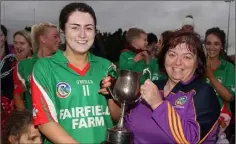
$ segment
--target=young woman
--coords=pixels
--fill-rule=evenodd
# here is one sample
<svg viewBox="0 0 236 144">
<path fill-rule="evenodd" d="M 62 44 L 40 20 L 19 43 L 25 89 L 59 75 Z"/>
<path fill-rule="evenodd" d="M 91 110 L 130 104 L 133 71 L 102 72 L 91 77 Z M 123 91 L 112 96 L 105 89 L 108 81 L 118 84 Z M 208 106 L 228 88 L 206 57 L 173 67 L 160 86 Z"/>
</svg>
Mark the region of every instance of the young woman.
<svg viewBox="0 0 236 144">
<path fill-rule="evenodd" d="M 66 48 L 64 52 L 59 50 L 56 54 L 48 58 L 43 58 L 37 61 L 34 68 L 31 82 L 34 117 L 34 123 L 46 137 L 45 143 L 101 143 L 105 138 L 107 129 L 113 126 L 112 118 L 116 120 L 119 118 L 119 109 L 112 99 L 107 99 L 98 93 L 100 88 L 100 82 L 107 74 L 107 72 L 112 63 L 105 59 L 95 56 L 88 52 L 94 41 L 97 23 L 95 14 L 92 8 L 88 5 L 84 3 L 70 3 L 61 10 L 59 21 L 60 28 L 63 32 L 65 36 Z"/>
<path fill-rule="evenodd" d="M 2 140 L 2 143 L 7 144 L 15 144 L 19 143 L 24 144 L 28 143 L 33 144 L 42 144 L 41 135 L 39 131 L 33 124 L 33 116 L 31 111 L 25 110 L 21 110 L 23 111 L 13 111 L 10 115 L 6 123 L 6 126 L 4 127 L 1 140 Z"/>
<path fill-rule="evenodd" d="M 224 51 L 225 49 L 225 35 L 224 31 L 216 27 L 217 28 L 212 28 L 207 30 L 205 36 L 205 45 L 207 52 L 207 57 L 208 55 L 207 61 L 208 65 L 207 66 L 207 82 L 211 84 L 215 90 L 221 106 L 220 129 L 220 131 L 218 135 L 218 143 L 229 143 L 224 132 L 228 125 L 229 125 L 232 113 L 231 114 L 230 106 L 230 102 L 233 98 L 235 95 L 235 68 L 233 64 L 232 64 Z"/>
<path fill-rule="evenodd" d="M 31 57 L 33 53 L 32 47 L 31 38 L 30 34 L 26 31 L 22 30 L 23 31 L 18 31 L 13 35 L 14 41 L 14 48 L 16 55 L 18 61 L 19 61 L 26 58 Z"/>
<path fill-rule="evenodd" d="M 213 88 L 206 83 L 204 79 L 203 80 L 206 64 L 206 59 L 200 39 L 200 36 L 192 32 L 185 32 L 180 30 L 175 32 L 173 36 L 163 50 L 164 55 L 160 58 L 164 59 L 164 65 L 168 76 L 167 80 L 156 81 L 156 85 L 147 79 L 140 89 L 142 100 L 138 102 L 128 110 L 125 119 L 125 124 L 128 129 L 133 132 L 134 140 L 134 144 L 172 143 L 188 144 L 203 143 L 216 143 L 216 136 L 218 128 L 218 119 L 220 112 L 220 106 Z M 105 89 L 109 84 L 109 76 L 103 81 L 104 95 L 105 93 Z"/>
<path fill-rule="evenodd" d="M 35 25 L 33 26 L 31 31 L 32 35 L 32 43 L 34 52 L 35 52 L 32 57 L 22 60 L 17 64 L 15 69 L 13 79 L 14 77 L 14 86 L 15 84 L 14 91 L 14 101 L 15 103 L 16 109 L 20 110 L 25 108 L 28 109 L 32 109 L 32 100 L 31 95 L 30 80 L 30 76 L 32 72 L 35 62 L 40 58 L 49 56 L 53 54 L 57 51 L 60 41 L 57 28 L 55 25 L 48 23 L 40 23 L 39 25 Z"/>
</svg>

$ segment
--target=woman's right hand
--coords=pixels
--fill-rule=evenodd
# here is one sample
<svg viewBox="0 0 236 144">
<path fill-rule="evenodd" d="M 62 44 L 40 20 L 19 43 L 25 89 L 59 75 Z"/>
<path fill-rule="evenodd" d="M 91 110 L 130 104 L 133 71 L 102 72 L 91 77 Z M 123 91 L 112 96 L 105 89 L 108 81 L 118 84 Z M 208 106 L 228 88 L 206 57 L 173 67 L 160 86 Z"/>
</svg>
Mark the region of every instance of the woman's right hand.
<svg viewBox="0 0 236 144">
<path fill-rule="evenodd" d="M 109 95 L 109 92 L 107 88 L 111 86 L 112 82 L 112 77 L 108 76 L 104 78 L 101 82 L 101 89 L 99 90 L 99 94 L 100 93 L 104 95 Z"/>
</svg>

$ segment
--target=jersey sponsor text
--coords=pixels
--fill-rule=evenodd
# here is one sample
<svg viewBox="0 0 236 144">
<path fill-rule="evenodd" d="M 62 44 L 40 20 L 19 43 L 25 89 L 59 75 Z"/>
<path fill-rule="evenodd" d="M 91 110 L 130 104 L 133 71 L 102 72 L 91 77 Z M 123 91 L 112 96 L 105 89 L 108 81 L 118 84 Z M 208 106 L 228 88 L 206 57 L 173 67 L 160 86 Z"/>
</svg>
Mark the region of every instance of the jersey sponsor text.
<svg viewBox="0 0 236 144">
<path fill-rule="evenodd" d="M 101 105 L 96 105 L 94 106 L 76 107 L 69 109 L 61 109 L 60 112 L 60 120 L 71 119 L 72 129 L 89 128 L 93 127 L 97 127 L 104 126 L 104 116 L 106 116 L 110 115 L 109 110 L 107 106 L 105 107 Z"/>
</svg>

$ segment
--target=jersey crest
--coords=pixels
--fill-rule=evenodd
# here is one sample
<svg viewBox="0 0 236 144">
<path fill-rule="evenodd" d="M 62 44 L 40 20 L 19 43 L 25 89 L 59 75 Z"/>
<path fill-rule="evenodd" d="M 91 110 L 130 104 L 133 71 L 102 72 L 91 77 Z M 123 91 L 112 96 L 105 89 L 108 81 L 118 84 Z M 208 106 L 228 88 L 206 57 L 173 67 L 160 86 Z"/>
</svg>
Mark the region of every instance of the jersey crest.
<svg viewBox="0 0 236 144">
<path fill-rule="evenodd" d="M 64 82 L 59 82 L 58 84 L 57 82 L 56 89 L 56 93 L 59 98 L 65 98 L 69 96 L 71 92 L 71 87 L 68 83 Z"/>
<path fill-rule="evenodd" d="M 187 97 L 185 96 L 181 96 L 183 97 L 179 97 L 175 102 L 175 106 L 183 106 L 187 101 Z"/>
</svg>

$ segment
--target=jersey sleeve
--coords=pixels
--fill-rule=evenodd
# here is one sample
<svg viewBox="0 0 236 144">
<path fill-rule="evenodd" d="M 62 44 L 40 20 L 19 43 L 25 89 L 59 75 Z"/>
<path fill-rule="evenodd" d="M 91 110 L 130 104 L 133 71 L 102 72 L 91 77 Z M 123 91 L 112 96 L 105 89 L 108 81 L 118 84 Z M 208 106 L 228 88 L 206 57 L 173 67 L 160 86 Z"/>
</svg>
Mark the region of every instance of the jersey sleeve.
<svg viewBox="0 0 236 144">
<path fill-rule="evenodd" d="M 198 143 L 206 138 L 212 130 L 216 128 L 217 120 L 218 116 L 219 118 L 220 107 L 213 89 L 209 91 L 204 91 L 204 93 L 200 93 L 193 96 L 197 98 L 200 94 L 206 97 L 210 95 L 215 96 L 215 101 L 213 101 L 213 105 L 210 100 L 211 99 L 206 98 L 205 100 L 209 102 L 203 104 L 203 102 L 196 104 L 195 100 L 193 99 L 191 100 L 185 108 L 187 108 L 187 113 L 180 112 L 181 110 L 182 109 L 174 108 L 170 103 L 170 102 L 165 100 L 159 107 L 155 109 L 152 116 L 155 121 L 157 124 L 175 143 L 186 144 Z M 205 105 L 203 106 L 200 105 Z"/>
<path fill-rule="evenodd" d="M 50 82 L 50 69 L 48 65 L 47 67 L 47 63 L 42 63 L 41 60 L 38 60 L 35 64 L 32 75 L 31 76 L 31 87 L 32 95 L 33 111 L 33 115 L 34 125 L 39 125 L 44 124 L 50 122 L 58 122 L 57 117 L 57 115 L 55 105 L 56 104 L 54 99 L 53 98 L 53 91 L 52 91 L 50 86 L 52 85 Z"/>
<path fill-rule="evenodd" d="M 20 94 L 24 92 L 25 91 L 24 89 L 25 85 L 25 81 L 22 77 L 19 71 L 19 67 L 18 69 L 19 64 L 16 64 L 13 70 L 13 74 L 14 88 L 14 94 Z"/>
<path fill-rule="evenodd" d="M 119 68 L 121 69 L 125 69 L 129 70 L 133 69 L 134 66 L 135 68 L 136 63 L 133 58 L 134 57 L 130 57 L 128 53 L 129 52 L 122 52 L 119 58 Z"/>
<path fill-rule="evenodd" d="M 233 65 L 229 63 L 227 67 L 226 73 L 226 77 L 224 85 L 229 91 L 232 95 L 234 98 L 235 94 L 235 70 Z"/>
</svg>

